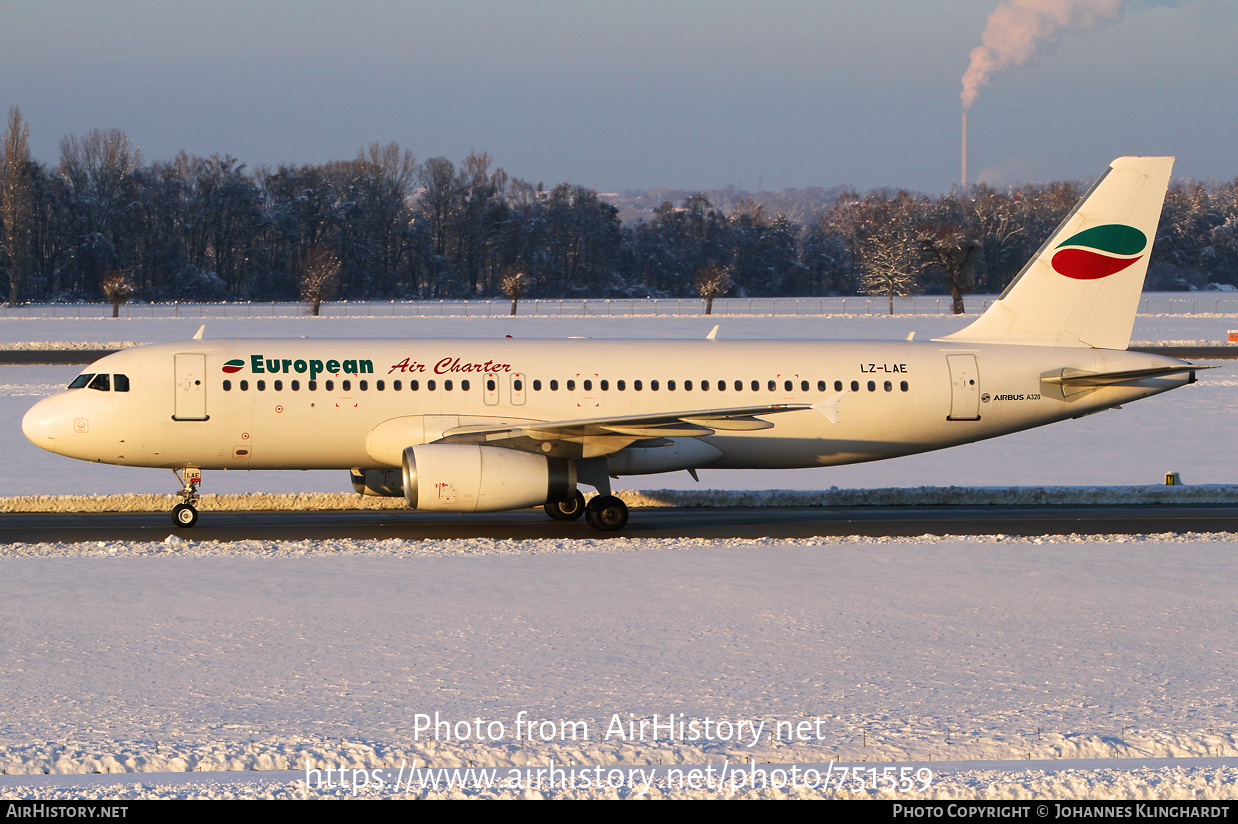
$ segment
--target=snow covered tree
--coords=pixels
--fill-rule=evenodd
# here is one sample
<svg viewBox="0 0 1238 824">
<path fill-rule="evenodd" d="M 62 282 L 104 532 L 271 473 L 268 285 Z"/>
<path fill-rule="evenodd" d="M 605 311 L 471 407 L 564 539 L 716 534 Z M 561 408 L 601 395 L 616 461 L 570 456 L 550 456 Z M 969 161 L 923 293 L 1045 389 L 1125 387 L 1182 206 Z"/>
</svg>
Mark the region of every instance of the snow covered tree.
<svg viewBox="0 0 1238 824">
<path fill-rule="evenodd" d="M 101 288 L 105 298 L 113 305 L 113 318 L 118 318 L 120 306 L 131 298 L 135 291 L 135 286 L 128 272 L 121 270 L 108 272 L 101 282 Z"/>
<path fill-rule="evenodd" d="M 717 264 L 710 264 L 699 269 L 695 276 L 695 285 L 698 295 L 705 300 L 705 314 L 711 314 L 714 299 L 723 295 L 730 289 L 732 280 L 730 267 Z"/>
<path fill-rule="evenodd" d="M 524 272 L 514 267 L 510 267 L 504 271 L 500 281 L 500 289 L 503 295 L 512 301 L 510 316 L 516 316 L 519 299 L 524 296 L 532 282 Z"/>
<path fill-rule="evenodd" d="M 888 298 L 889 314 L 894 314 L 893 299 L 914 294 L 919 291 L 918 277 L 922 267 L 921 248 L 913 233 L 902 221 L 892 220 L 878 227 L 874 233 L 859 244 L 860 291 L 869 295 L 885 294 Z"/>
<path fill-rule="evenodd" d="M 12 106 L 9 111 L 8 126 L 4 140 L 3 165 L 0 169 L 0 223 L 3 227 L 3 249 L 7 258 L 10 289 L 9 304 L 18 304 L 26 301 L 31 259 L 31 234 L 34 206 L 34 177 L 30 157 L 28 127 L 23 121 L 18 106 Z"/>
<path fill-rule="evenodd" d="M 302 300 L 310 304 L 310 315 L 319 316 L 321 303 L 333 297 L 338 287 L 341 262 L 334 252 L 325 247 L 315 244 L 309 248 L 301 262 L 299 276 L 299 283 Z"/>
</svg>

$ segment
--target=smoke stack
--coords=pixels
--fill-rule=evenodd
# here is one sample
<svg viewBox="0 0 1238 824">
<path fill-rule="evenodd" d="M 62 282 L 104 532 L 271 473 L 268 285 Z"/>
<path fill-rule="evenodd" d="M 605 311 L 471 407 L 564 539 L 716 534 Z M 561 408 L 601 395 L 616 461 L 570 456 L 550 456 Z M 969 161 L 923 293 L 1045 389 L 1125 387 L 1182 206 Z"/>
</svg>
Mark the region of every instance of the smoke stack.
<svg viewBox="0 0 1238 824">
<path fill-rule="evenodd" d="M 962 160 L 961 164 L 962 168 L 961 175 L 962 188 L 966 188 L 968 181 L 967 144 L 967 112 L 963 110 L 962 117 Z"/>
</svg>

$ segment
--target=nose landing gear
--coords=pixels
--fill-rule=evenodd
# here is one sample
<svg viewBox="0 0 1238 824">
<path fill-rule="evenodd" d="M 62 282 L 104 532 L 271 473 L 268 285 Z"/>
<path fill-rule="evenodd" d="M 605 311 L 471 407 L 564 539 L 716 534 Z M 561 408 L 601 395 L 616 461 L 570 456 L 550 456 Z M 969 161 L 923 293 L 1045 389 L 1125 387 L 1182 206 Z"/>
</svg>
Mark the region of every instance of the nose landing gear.
<svg viewBox="0 0 1238 824">
<path fill-rule="evenodd" d="M 194 506 L 199 496 L 198 490 L 201 483 L 201 469 L 192 467 L 188 467 L 181 470 L 172 470 L 182 484 L 182 488 L 178 493 L 182 499 L 182 503 L 177 504 L 172 510 L 172 519 L 175 526 L 179 528 L 189 528 L 194 526 L 198 519 L 198 512 Z"/>
</svg>

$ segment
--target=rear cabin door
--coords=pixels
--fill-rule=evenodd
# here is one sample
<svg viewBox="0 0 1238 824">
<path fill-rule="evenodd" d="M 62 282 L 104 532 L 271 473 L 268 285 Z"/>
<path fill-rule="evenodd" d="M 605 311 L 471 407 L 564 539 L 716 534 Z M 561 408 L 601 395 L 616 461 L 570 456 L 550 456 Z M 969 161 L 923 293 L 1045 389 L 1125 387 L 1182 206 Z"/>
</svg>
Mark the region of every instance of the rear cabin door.
<svg viewBox="0 0 1238 824">
<path fill-rule="evenodd" d="M 978 380 L 978 367 L 975 355 L 967 354 L 947 355 L 951 382 L 951 409 L 947 419 L 953 421 L 964 421 L 979 420 L 980 392 Z"/>
<path fill-rule="evenodd" d="M 173 419 L 180 421 L 204 421 L 209 419 L 206 410 L 206 383 L 205 372 L 206 354 L 188 353 L 179 353 L 174 356 L 175 372 L 175 408 Z"/>
</svg>

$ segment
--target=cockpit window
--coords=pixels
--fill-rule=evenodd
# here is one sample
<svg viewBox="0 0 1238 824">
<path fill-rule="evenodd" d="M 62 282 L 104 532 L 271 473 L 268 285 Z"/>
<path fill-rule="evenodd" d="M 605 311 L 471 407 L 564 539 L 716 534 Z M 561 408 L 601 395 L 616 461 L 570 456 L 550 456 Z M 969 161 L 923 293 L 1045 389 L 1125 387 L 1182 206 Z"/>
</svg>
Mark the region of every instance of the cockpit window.
<svg viewBox="0 0 1238 824">
<path fill-rule="evenodd" d="M 113 377 L 113 391 L 120 392 L 129 392 L 129 380 L 126 374 L 115 374 Z"/>
<path fill-rule="evenodd" d="M 74 389 L 86 387 L 90 380 L 94 377 L 94 373 L 85 373 L 76 377 L 68 386 L 69 389 Z"/>
<path fill-rule="evenodd" d="M 110 391 L 110 384 L 109 375 L 105 373 L 100 373 L 89 383 L 88 388 L 102 391 Z"/>
</svg>

